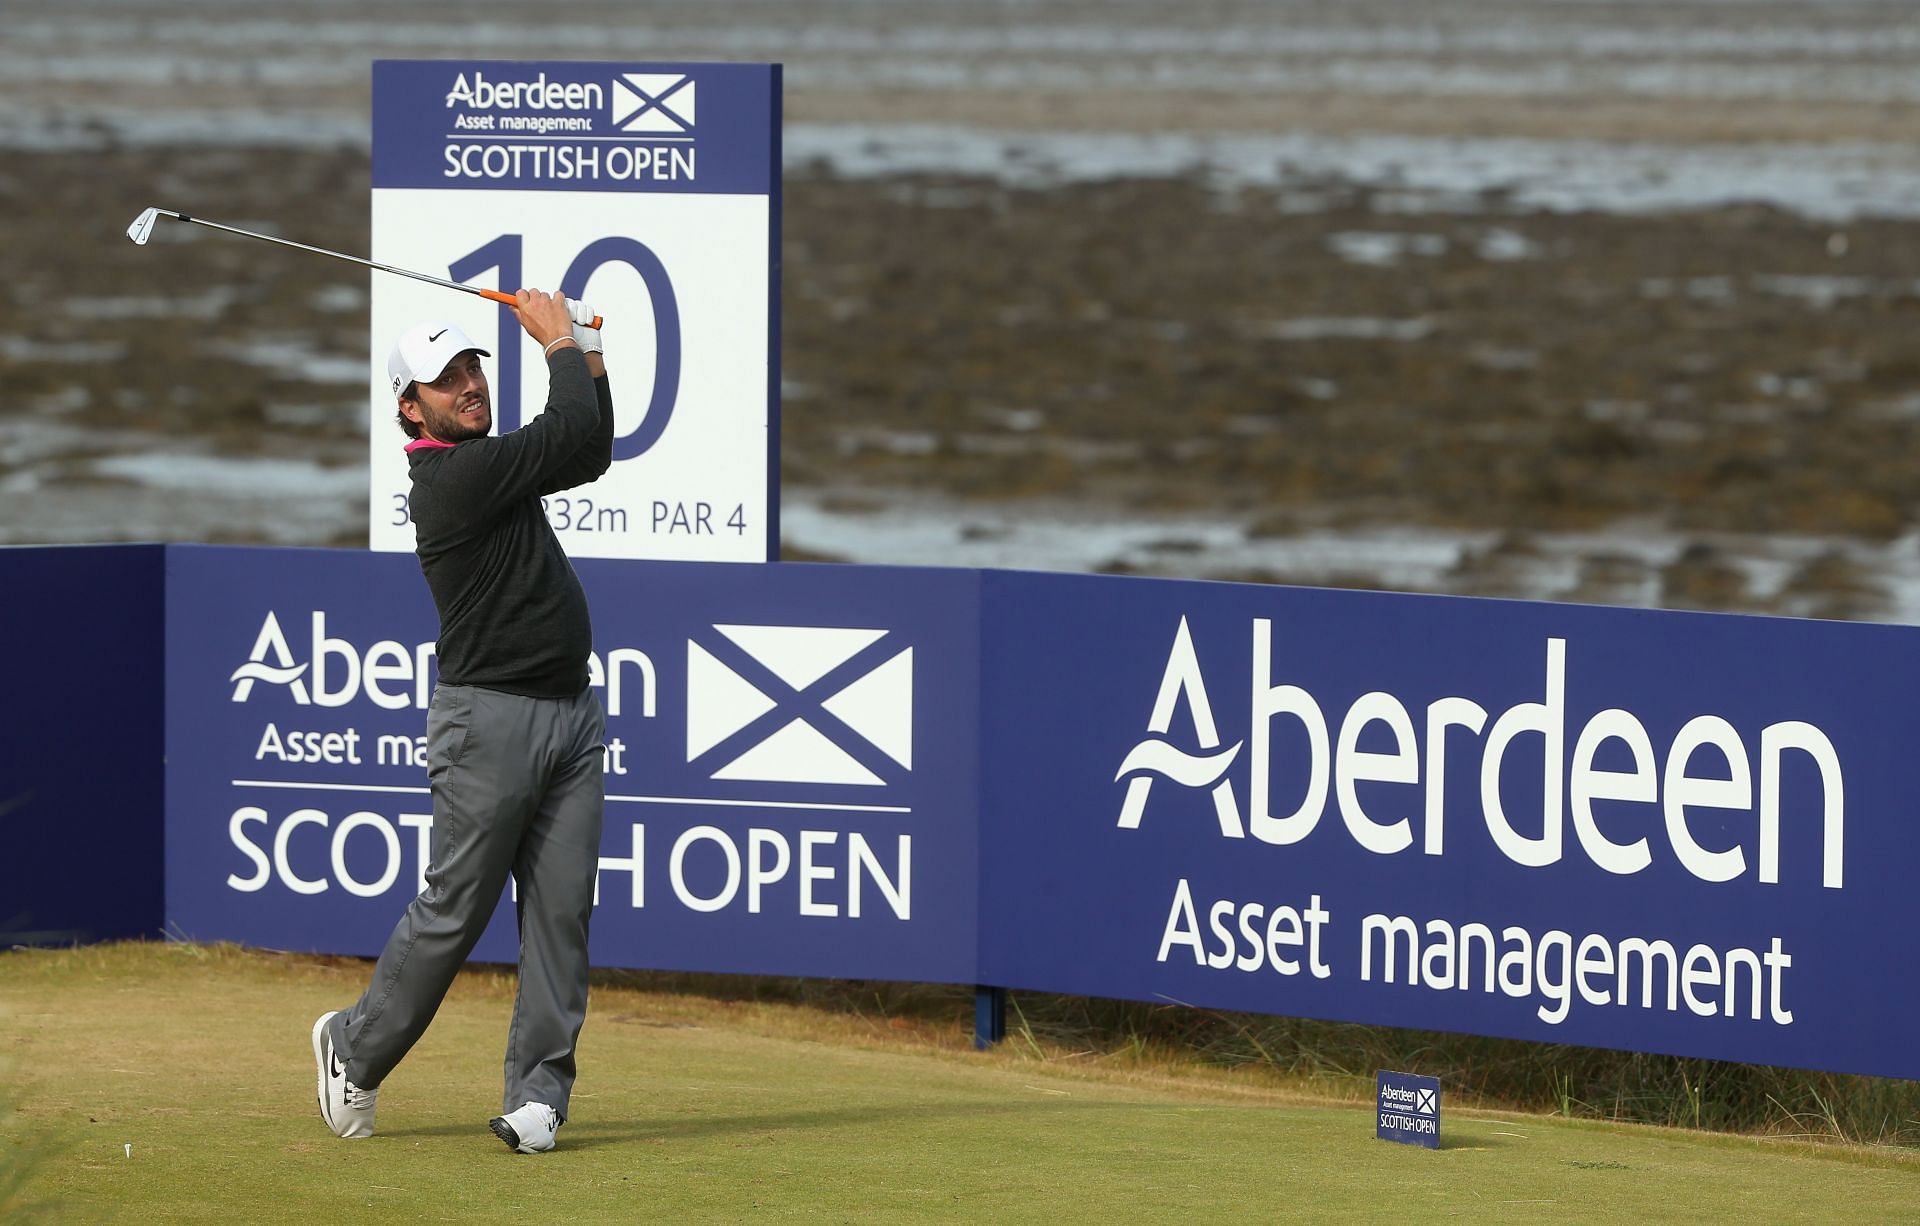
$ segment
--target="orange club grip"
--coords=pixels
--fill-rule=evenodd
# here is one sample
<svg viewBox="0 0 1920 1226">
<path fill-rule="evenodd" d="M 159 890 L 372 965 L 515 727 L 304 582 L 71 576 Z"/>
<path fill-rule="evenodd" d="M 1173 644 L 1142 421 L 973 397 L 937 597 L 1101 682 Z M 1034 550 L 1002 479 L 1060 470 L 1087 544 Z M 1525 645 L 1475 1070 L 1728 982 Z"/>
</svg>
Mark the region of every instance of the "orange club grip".
<svg viewBox="0 0 1920 1226">
<path fill-rule="evenodd" d="M 475 291 L 481 296 L 511 307 L 519 305 L 515 295 L 495 290 L 479 289 Z M 588 326 L 595 329 L 603 327 L 603 317 L 596 315 Z"/>
</svg>

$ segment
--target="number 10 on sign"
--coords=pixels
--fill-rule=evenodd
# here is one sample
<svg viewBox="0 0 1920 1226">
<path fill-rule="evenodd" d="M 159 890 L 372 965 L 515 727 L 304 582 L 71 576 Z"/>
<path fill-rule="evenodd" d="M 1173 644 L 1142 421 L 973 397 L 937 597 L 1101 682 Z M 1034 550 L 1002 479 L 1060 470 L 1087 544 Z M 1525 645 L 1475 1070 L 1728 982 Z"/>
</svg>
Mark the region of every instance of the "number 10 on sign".
<svg viewBox="0 0 1920 1226">
<path fill-rule="evenodd" d="M 548 519 L 570 554 L 585 556 L 725 561 L 765 561 L 778 550 L 773 501 L 777 358 L 770 345 L 769 206 L 765 197 L 375 189 L 372 257 L 389 263 L 401 259 L 465 283 L 508 290 L 537 286 L 587 302 L 606 319 L 603 335 L 616 419 L 613 468 L 594 484 L 545 499 Z M 399 279 L 370 277 L 372 376 L 370 544 L 380 550 L 412 550 L 404 435 L 393 422 L 393 396 L 384 379 L 385 352 L 395 335 L 422 319 L 448 319 L 494 353 L 488 363 L 499 433 L 520 427 L 545 407 L 547 366 L 508 308 Z"/>
</svg>

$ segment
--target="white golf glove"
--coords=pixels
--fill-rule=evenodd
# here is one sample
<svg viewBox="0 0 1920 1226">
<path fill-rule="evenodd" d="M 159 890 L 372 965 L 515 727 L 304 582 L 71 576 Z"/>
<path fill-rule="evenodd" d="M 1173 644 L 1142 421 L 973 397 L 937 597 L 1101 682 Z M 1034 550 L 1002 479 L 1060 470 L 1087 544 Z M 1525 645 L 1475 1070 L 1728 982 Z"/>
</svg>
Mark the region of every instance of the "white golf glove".
<svg viewBox="0 0 1920 1226">
<path fill-rule="evenodd" d="M 588 353 L 604 353 L 600 329 L 592 326 L 598 314 L 585 302 L 568 299 L 567 303 L 572 323 L 572 336 L 581 350 Z"/>
</svg>

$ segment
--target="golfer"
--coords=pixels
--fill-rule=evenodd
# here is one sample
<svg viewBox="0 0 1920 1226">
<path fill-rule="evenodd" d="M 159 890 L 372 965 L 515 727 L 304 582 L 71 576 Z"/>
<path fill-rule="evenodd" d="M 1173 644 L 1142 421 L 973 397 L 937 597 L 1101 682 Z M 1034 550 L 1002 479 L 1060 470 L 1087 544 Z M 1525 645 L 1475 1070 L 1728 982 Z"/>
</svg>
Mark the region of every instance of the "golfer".
<svg viewBox="0 0 1920 1226">
<path fill-rule="evenodd" d="M 398 338 L 387 365 L 409 456 L 418 557 L 440 616 L 438 677 L 426 723 L 433 820 L 427 884 L 396 925 L 358 1002 L 316 1020 L 312 1033 L 321 1114 L 336 1136 L 372 1136 L 377 1089 L 421 1036 L 497 905 L 510 871 L 517 883 L 520 948 L 516 1000 L 506 1048 L 503 1110 L 489 1128 L 521 1154 L 550 1150 L 568 1111 L 577 1040 L 588 1002 L 588 936 L 602 825 L 604 714 L 587 681 L 591 631 L 584 592 L 544 514 L 540 497 L 594 481 L 609 468 L 614 427 L 598 331 L 575 323 L 565 298 L 523 289 L 514 308 L 524 331 L 543 350 L 550 378 L 546 411 L 521 428 L 494 438 L 484 351 L 450 323 L 423 323 Z"/>
</svg>

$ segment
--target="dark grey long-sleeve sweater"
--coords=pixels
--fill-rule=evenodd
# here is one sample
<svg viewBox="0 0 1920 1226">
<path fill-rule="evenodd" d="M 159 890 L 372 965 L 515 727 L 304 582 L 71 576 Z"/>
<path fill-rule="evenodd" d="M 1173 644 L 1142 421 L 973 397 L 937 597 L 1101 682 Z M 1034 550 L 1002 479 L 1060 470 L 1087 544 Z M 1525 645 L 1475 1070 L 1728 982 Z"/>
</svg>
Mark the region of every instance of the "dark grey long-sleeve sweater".
<svg viewBox="0 0 1920 1226">
<path fill-rule="evenodd" d="M 474 685 L 531 697 L 569 698 L 586 688 L 593 631 L 584 592 L 541 507 L 542 496 L 596 480 L 611 464 L 613 413 L 608 379 L 589 376 L 583 354 L 566 346 L 547 358 L 550 382 L 546 411 L 515 431 L 447 446 L 417 445 L 410 448 L 411 507 L 420 562 L 441 619 L 437 650 L 440 679 L 449 684 Z"/>
</svg>

